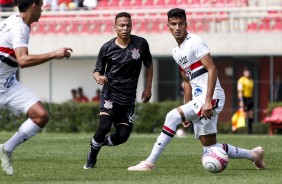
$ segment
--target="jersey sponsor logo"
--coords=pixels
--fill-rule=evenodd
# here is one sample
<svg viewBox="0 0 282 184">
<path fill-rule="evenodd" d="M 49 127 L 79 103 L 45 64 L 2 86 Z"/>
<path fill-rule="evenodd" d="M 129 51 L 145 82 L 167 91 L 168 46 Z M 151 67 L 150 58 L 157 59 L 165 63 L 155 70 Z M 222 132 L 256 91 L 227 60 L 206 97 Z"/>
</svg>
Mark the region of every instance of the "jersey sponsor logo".
<svg viewBox="0 0 282 184">
<path fill-rule="evenodd" d="M 139 49 L 133 48 L 135 49 L 131 50 L 132 54 L 132 58 L 136 60 L 140 58 L 140 56 Z"/>
<path fill-rule="evenodd" d="M 187 56 L 185 56 L 181 58 L 177 61 L 180 66 L 182 66 L 186 64 L 187 62 L 188 64 L 188 61 Z"/>
<path fill-rule="evenodd" d="M 196 86 L 196 87 L 194 91 L 194 97 L 196 97 L 202 94 L 203 90 L 202 89 L 200 86 Z"/>
<path fill-rule="evenodd" d="M 104 106 L 104 108 L 108 109 L 112 109 L 113 107 L 113 102 L 109 100 L 105 100 L 104 103 L 105 101 Z"/>
</svg>

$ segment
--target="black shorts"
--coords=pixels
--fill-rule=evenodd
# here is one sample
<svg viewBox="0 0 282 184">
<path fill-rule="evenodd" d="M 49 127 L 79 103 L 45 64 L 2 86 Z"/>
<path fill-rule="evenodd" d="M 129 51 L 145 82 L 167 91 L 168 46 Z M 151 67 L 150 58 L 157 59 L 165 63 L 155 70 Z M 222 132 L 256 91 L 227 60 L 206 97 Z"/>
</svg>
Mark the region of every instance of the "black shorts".
<svg viewBox="0 0 282 184">
<path fill-rule="evenodd" d="M 135 105 L 120 105 L 104 98 L 105 97 L 101 96 L 100 105 L 100 112 L 105 112 L 109 114 L 112 118 L 112 120 L 115 126 L 121 123 L 125 123 L 131 127 L 132 125 L 133 127 L 133 123 L 135 115 Z"/>
<path fill-rule="evenodd" d="M 253 100 L 254 99 L 250 98 L 243 97 L 244 109 L 246 111 L 254 110 L 253 109 L 253 105 L 254 107 L 253 101 Z"/>
</svg>

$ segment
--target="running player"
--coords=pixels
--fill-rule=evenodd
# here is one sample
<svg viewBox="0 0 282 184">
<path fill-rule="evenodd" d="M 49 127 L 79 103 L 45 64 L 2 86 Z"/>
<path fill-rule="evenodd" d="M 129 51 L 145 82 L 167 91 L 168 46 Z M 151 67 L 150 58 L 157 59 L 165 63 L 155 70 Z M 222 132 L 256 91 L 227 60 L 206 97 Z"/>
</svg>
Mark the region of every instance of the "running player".
<svg viewBox="0 0 282 184">
<path fill-rule="evenodd" d="M 29 90 L 22 85 L 16 78 L 16 74 L 19 67 L 22 68 L 30 67 L 41 64 L 53 59 L 69 58 L 71 56 L 72 48 L 62 48 L 48 53 L 37 55 L 30 55 L 28 51 L 28 43 L 30 31 L 30 26 L 33 22 L 37 22 L 41 15 L 43 2 L 40 0 L 17 0 L 18 9 L 20 13 L 11 16 L 1 22 L 0 23 L 0 101 L 0 106 L 8 109 L 15 114 L 22 113 L 27 114 L 28 118 L 20 127 L 16 133 L 6 142 L 0 145 L 0 156 L 3 170 L 9 175 L 14 175 L 14 170 L 11 163 L 11 159 L 12 153 L 18 145 L 32 137 L 46 125 L 49 119 L 48 112 L 43 106 L 38 97 L 37 97 Z"/>
<path fill-rule="evenodd" d="M 131 15 L 126 12 L 121 12 L 116 15 L 114 28 L 117 34 L 117 37 L 112 39 L 103 45 L 99 53 L 93 76 L 96 81 L 99 85 L 103 85 L 100 102 L 100 109 L 99 124 L 98 128 L 90 142 L 90 151 L 87 157 L 87 162 L 84 166 L 84 169 L 90 169 L 94 167 L 96 163 L 98 153 L 103 145 L 114 146 L 124 143 L 128 140 L 133 126 L 137 84 L 143 62 L 146 68 L 146 85 L 141 98 L 145 103 L 149 101 L 151 97 L 151 91 L 153 72 L 152 58 L 147 41 L 144 38 L 133 35 L 131 35 L 132 25 Z M 108 134 L 114 122 L 115 131 L 114 133 Z"/>
<path fill-rule="evenodd" d="M 197 35 L 188 33 L 187 30 L 186 15 L 185 10 L 177 8 L 169 11 L 168 14 L 168 26 L 177 43 L 177 44 L 173 49 L 173 57 L 175 61 L 180 67 L 182 76 L 184 80 L 184 92 L 185 104 L 170 111 L 166 117 L 162 132 L 157 139 L 149 156 L 146 160 L 134 166 L 128 168 L 129 171 L 150 171 L 154 169 L 155 164 L 167 145 L 172 139 L 175 134 L 177 126 L 182 123 L 186 128 L 193 122 L 195 134 L 195 138 L 201 140 L 204 152 L 208 147 L 215 146 L 223 148 L 227 153 L 230 158 L 243 158 L 248 159 L 255 163 L 258 169 L 265 169 L 265 164 L 263 158 L 264 151 L 262 147 L 257 147 L 251 150 L 242 149 L 228 144 L 218 144 L 216 139 L 218 114 L 222 111 L 225 100 L 225 95 L 217 76 L 217 70 L 215 66 L 206 43 Z"/>
</svg>

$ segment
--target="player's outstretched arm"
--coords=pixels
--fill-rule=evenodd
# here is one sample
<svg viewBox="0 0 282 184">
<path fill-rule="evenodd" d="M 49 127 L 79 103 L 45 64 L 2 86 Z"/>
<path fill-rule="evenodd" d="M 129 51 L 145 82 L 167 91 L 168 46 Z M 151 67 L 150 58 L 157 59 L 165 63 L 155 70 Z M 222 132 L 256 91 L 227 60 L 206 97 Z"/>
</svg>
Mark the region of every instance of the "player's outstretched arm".
<svg viewBox="0 0 282 184">
<path fill-rule="evenodd" d="M 20 67 L 23 68 L 29 67 L 37 65 L 44 63 L 53 59 L 59 59 L 66 58 L 68 59 L 71 55 L 72 49 L 68 47 L 66 47 L 50 52 L 44 54 L 32 55 L 29 54 L 28 49 L 27 47 L 20 47 L 14 49 L 17 60 Z"/>
</svg>

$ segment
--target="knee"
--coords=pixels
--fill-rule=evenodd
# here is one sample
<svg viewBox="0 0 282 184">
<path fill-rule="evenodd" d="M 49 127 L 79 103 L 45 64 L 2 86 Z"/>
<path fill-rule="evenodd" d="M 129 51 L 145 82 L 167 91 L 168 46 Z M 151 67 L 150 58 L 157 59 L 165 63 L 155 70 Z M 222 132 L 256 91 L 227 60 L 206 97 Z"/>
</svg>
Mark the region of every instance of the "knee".
<svg viewBox="0 0 282 184">
<path fill-rule="evenodd" d="M 102 114 L 102 116 L 101 114 L 99 118 L 100 120 L 99 127 L 98 129 L 103 132 L 107 132 L 106 133 L 110 131 L 112 125 L 111 116 L 109 115 Z"/>
<path fill-rule="evenodd" d="M 35 123 L 42 128 L 49 122 L 49 115 L 47 111 L 43 110 L 39 110 L 36 114 L 36 116 L 32 118 L 31 118 L 34 123 Z"/>
<path fill-rule="evenodd" d="M 130 135 L 130 133 L 129 132 L 125 132 L 127 133 L 119 134 L 117 136 L 118 144 L 122 144 L 126 142 L 128 139 Z"/>
<path fill-rule="evenodd" d="M 176 109 L 171 110 L 168 114 L 167 112 L 166 118 L 166 121 L 165 122 L 169 124 L 175 124 L 177 125 L 181 123 L 181 117 L 179 113 Z"/>
</svg>

